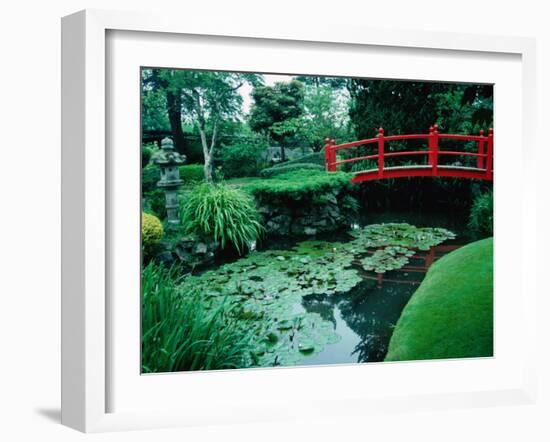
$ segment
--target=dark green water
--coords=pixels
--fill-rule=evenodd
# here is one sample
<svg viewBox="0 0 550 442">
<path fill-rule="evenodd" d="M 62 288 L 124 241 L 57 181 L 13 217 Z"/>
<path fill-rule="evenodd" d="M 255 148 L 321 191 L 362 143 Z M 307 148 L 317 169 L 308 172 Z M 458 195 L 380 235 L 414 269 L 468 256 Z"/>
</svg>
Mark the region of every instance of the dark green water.
<svg viewBox="0 0 550 442">
<path fill-rule="evenodd" d="M 335 332 L 341 337 L 338 342 L 328 345 L 318 353 L 303 358 L 298 365 L 317 365 L 383 361 L 395 326 L 405 306 L 425 276 L 425 255 L 420 253 L 410 259 L 408 266 L 416 268 L 415 270 L 405 268 L 385 273 L 380 285 L 375 272 L 367 272 L 357 265 L 358 273 L 364 278 L 363 282 L 347 293 L 336 295 L 316 295 L 303 297 L 301 302 L 293 308 L 294 313 L 308 312 L 317 313 L 324 319 L 332 324 Z M 440 246 L 450 246 L 459 247 L 474 240 L 467 234 L 467 214 L 457 211 L 426 212 L 398 211 L 375 211 L 371 209 L 366 216 L 360 217 L 353 222 L 349 229 L 360 228 L 370 224 L 387 223 L 407 223 L 420 227 L 443 227 L 457 234 L 456 239 L 447 241 Z M 309 238 L 279 238 L 259 245 L 258 250 L 290 250 L 299 242 Z M 343 232 L 320 236 L 315 239 L 333 242 L 350 240 L 349 233 Z M 450 250 L 441 250 L 438 245 L 436 257 L 441 257 Z M 230 256 L 228 262 L 234 261 L 236 257 Z M 220 259 L 218 265 L 228 261 Z"/>
<path fill-rule="evenodd" d="M 380 288 L 375 279 L 368 279 L 346 294 L 334 296 L 315 296 L 305 297 L 297 310 L 319 313 L 324 319 L 332 323 L 335 331 L 341 338 L 339 342 L 329 345 L 319 353 L 301 361 L 299 365 L 317 365 L 383 361 L 395 326 L 404 308 L 424 277 L 426 272 L 401 271 L 386 272 Z M 421 227 L 444 227 L 457 234 L 457 238 L 444 244 L 459 246 L 471 241 L 465 230 L 467 221 L 463 213 L 420 213 L 383 211 L 371 213 L 366 217 L 357 220 L 356 224 L 358 228 L 368 224 L 388 222 L 405 222 Z M 410 264 L 414 266 L 422 267 L 425 261 L 419 258 L 412 258 Z M 372 273 L 368 276 L 375 278 L 376 274 Z M 442 252 L 437 255 L 441 256 L 446 252 Z"/>
</svg>

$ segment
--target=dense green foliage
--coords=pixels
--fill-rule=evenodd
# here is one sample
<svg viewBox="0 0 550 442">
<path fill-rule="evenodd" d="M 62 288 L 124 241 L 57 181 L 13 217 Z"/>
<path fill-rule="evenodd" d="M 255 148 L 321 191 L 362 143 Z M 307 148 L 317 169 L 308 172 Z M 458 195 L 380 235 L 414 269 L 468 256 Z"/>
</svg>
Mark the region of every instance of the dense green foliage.
<svg viewBox="0 0 550 442">
<path fill-rule="evenodd" d="M 164 230 L 161 222 L 156 216 L 146 213 L 142 213 L 141 224 L 141 231 L 142 247 L 144 255 L 147 259 L 156 250 L 159 243 L 164 235 Z"/>
<path fill-rule="evenodd" d="M 427 133 L 430 126 L 437 123 L 445 133 L 476 133 L 481 128 L 492 126 L 493 90 L 492 86 L 430 82 L 410 82 L 390 80 L 378 80 L 352 79 L 349 85 L 350 97 L 350 118 L 355 128 L 357 139 L 375 137 L 378 127 L 383 127 L 386 133 L 391 135 L 400 134 Z"/>
<path fill-rule="evenodd" d="M 275 134 L 284 137 L 284 142 L 290 145 L 303 146 L 309 147 L 316 151 L 320 151 L 324 146 L 325 138 L 334 138 L 342 141 L 350 141 L 353 137 L 349 123 L 348 108 L 347 104 L 349 98 L 345 89 L 335 89 L 328 85 L 320 85 L 315 87 L 306 87 L 303 106 L 303 113 L 297 117 L 289 118 L 273 124 L 272 130 Z"/>
<path fill-rule="evenodd" d="M 489 238 L 465 246 L 443 257 L 431 267 L 426 277 L 405 308 L 397 324 L 391 340 L 386 360 L 391 361 L 475 357 L 487 357 L 493 355 L 493 239 Z"/>
<path fill-rule="evenodd" d="M 225 146 L 221 149 L 221 167 L 225 178 L 231 178 L 249 176 L 257 176 L 264 165 L 263 154 L 268 146 L 265 139 L 260 138 L 249 142 L 241 142 Z"/>
<path fill-rule="evenodd" d="M 142 270 L 142 314 L 141 318 L 142 334 L 142 372 L 148 373 L 171 372 L 175 371 L 228 369 L 246 366 L 248 348 L 252 337 L 246 329 L 239 325 L 234 313 L 236 306 L 230 306 L 222 301 L 215 304 L 210 303 L 195 290 L 181 291 L 177 285 L 179 280 L 176 274 L 151 263 Z"/>
<path fill-rule="evenodd" d="M 303 112 L 304 87 L 302 82 L 293 80 L 288 83 L 279 82 L 272 86 L 258 86 L 253 89 L 252 96 L 254 101 L 249 118 L 249 124 L 253 131 L 261 131 L 269 133 L 274 140 L 281 142 L 289 134 L 281 130 L 279 125 L 288 120 L 299 117 Z"/>
<path fill-rule="evenodd" d="M 328 174 L 324 171 L 304 170 L 300 170 L 279 175 L 269 179 L 260 179 L 256 181 L 246 183 L 243 188 L 259 199 L 267 198 L 272 199 L 275 197 L 296 201 L 304 199 L 311 199 L 318 195 L 330 192 L 338 192 L 349 187 L 351 175 L 344 173 L 338 173 Z"/>
<path fill-rule="evenodd" d="M 153 215 L 145 213 L 142 213 L 142 224 L 141 228 L 142 234 L 142 241 L 144 245 L 158 243 L 161 239 L 164 233 L 162 225 L 159 219 Z"/>
<path fill-rule="evenodd" d="M 292 160 L 275 164 L 271 167 L 283 167 L 294 164 L 302 164 L 307 163 L 320 165 L 324 167 L 325 163 L 324 152 L 317 152 L 315 153 L 307 154 L 299 157 L 299 158 Z"/>
<path fill-rule="evenodd" d="M 297 163 L 287 164 L 283 163 L 283 164 L 276 167 L 272 167 L 262 170 L 260 174 L 261 177 L 268 178 L 278 175 L 284 174 L 290 172 L 301 170 L 308 170 L 323 171 L 324 167 L 320 165 L 311 163 Z"/>
<path fill-rule="evenodd" d="M 184 120 L 193 125 L 199 133 L 203 152 L 205 181 L 212 182 L 213 158 L 219 137 L 223 128 L 223 122 L 235 120 L 237 116 L 241 111 L 243 99 L 238 90 L 247 82 L 253 85 L 259 84 L 260 78 L 255 74 L 234 73 L 221 71 L 209 71 L 174 69 L 143 69 L 142 74 L 142 88 L 146 94 L 165 93 L 167 111 L 177 150 L 184 150 L 184 140 L 182 126 Z M 147 115 L 148 109 L 143 109 L 142 114 Z M 147 101 L 142 101 L 142 106 L 146 105 Z"/>
<path fill-rule="evenodd" d="M 231 244 L 235 247 L 240 254 L 244 253 L 252 241 L 256 241 L 261 235 L 263 230 L 259 220 L 259 216 L 253 199 L 245 192 L 239 189 L 222 184 L 210 184 L 206 183 L 195 188 L 182 203 L 181 212 L 182 227 L 186 232 L 205 236 L 219 242 L 222 249 Z"/>
<path fill-rule="evenodd" d="M 157 188 L 157 184 L 160 179 L 160 168 L 154 164 L 150 163 L 142 168 L 141 175 L 142 182 L 141 186 L 142 194 L 149 192 Z"/>
<path fill-rule="evenodd" d="M 154 152 L 158 149 L 156 145 L 153 143 L 142 144 L 141 154 L 142 152 L 141 159 L 141 164 L 142 168 L 146 167 L 149 163 Z"/>
<path fill-rule="evenodd" d="M 186 183 L 196 183 L 204 181 L 204 170 L 203 165 L 199 164 L 187 164 L 179 167 L 180 178 Z"/>
<path fill-rule="evenodd" d="M 164 219 L 167 215 L 166 206 L 166 198 L 165 193 L 161 188 L 156 188 L 151 191 L 144 194 L 143 204 L 142 208 L 144 212 L 150 213 L 156 216 L 160 219 Z"/>
<path fill-rule="evenodd" d="M 482 237 L 493 236 L 493 191 L 484 193 L 475 198 L 470 212 L 468 225 L 476 234 Z"/>
</svg>

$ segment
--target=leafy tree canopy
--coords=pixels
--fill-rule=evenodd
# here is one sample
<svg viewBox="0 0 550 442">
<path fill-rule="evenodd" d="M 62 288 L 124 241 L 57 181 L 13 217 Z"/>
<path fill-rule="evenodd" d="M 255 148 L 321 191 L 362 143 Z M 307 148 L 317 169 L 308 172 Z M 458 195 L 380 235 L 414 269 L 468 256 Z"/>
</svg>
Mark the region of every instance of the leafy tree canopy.
<svg viewBox="0 0 550 442">
<path fill-rule="evenodd" d="M 252 130 L 260 132 L 267 132 L 275 141 L 282 142 L 285 136 L 273 128 L 274 124 L 283 122 L 290 119 L 299 117 L 303 113 L 304 87 L 303 83 L 293 80 L 287 83 L 280 82 L 276 83 L 272 86 L 263 86 L 255 87 L 252 92 L 254 103 L 251 109 L 249 117 L 249 124 Z"/>
<path fill-rule="evenodd" d="M 492 86 L 456 84 L 429 82 L 414 82 L 390 80 L 378 80 L 352 79 L 348 86 L 351 97 L 349 114 L 358 138 L 375 137 L 378 127 L 383 127 L 388 134 L 426 133 L 429 127 L 435 123 L 439 124 L 442 129 L 448 132 L 472 132 L 481 127 L 486 127 L 492 124 Z"/>
</svg>

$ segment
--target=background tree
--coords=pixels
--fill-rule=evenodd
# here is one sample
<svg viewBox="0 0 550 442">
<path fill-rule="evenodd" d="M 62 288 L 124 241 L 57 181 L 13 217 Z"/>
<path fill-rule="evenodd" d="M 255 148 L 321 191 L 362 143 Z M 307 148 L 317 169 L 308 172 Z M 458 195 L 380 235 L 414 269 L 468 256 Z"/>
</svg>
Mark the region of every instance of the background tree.
<svg viewBox="0 0 550 442">
<path fill-rule="evenodd" d="M 275 141 L 279 143 L 281 148 L 281 160 L 285 161 L 285 154 L 284 145 L 285 139 L 293 134 L 281 129 L 281 123 L 298 117 L 303 114 L 304 87 L 302 83 L 295 80 L 286 83 L 280 82 L 276 83 L 272 86 L 261 86 L 253 88 L 252 95 L 254 102 L 251 108 L 249 119 L 249 124 L 252 130 L 259 132 L 265 132 Z M 288 130 L 294 130 L 290 126 Z"/>
<path fill-rule="evenodd" d="M 358 138 L 369 138 L 375 136 L 379 127 L 384 127 L 387 134 L 400 134 L 423 133 L 427 132 L 428 128 L 436 122 L 437 116 L 435 94 L 443 91 L 447 85 L 438 83 L 418 82 L 406 82 L 402 81 L 353 79 L 350 83 L 349 88 L 351 100 L 349 113 Z"/>
<path fill-rule="evenodd" d="M 181 95 L 175 88 L 171 87 L 171 74 L 175 70 L 157 69 L 142 69 L 142 88 L 143 92 L 142 107 L 142 125 L 144 131 L 157 132 L 163 132 L 169 128 L 174 142 L 175 148 L 179 153 L 186 154 L 186 143 L 182 126 L 183 121 Z"/>
<path fill-rule="evenodd" d="M 349 113 L 358 138 L 367 138 L 375 136 L 378 128 L 383 126 L 387 134 L 426 133 L 429 127 L 435 123 L 439 124 L 443 130 L 450 132 L 473 132 L 479 125 L 492 125 L 492 86 L 457 84 L 430 82 L 407 82 L 403 81 L 352 79 L 348 86 L 351 98 Z"/>
<path fill-rule="evenodd" d="M 242 111 L 242 98 L 238 91 L 247 81 L 256 86 L 260 81 L 258 76 L 254 74 L 244 74 L 224 72 L 177 70 L 161 70 L 159 76 L 165 83 L 166 96 L 171 95 L 176 98 L 176 103 L 181 102 L 182 118 L 195 125 L 199 133 L 203 151 L 205 180 L 212 183 L 213 154 L 218 142 L 223 121 L 230 121 L 239 117 Z"/>
<path fill-rule="evenodd" d="M 330 87 L 334 90 L 345 88 L 348 83 L 350 79 L 343 77 L 337 77 L 315 76 L 296 76 L 295 80 L 302 82 L 305 86 L 316 86 L 314 87 L 326 86 Z"/>
<path fill-rule="evenodd" d="M 296 118 L 289 119 L 279 123 L 274 123 L 274 131 L 283 134 L 294 134 L 300 143 L 304 143 L 315 151 L 319 151 L 323 148 L 325 137 L 337 139 L 341 142 L 348 141 L 350 137 L 348 108 L 349 102 L 349 94 L 346 89 L 333 87 L 328 83 L 317 86 L 306 85 L 304 97 L 304 111 L 302 115 Z"/>
</svg>

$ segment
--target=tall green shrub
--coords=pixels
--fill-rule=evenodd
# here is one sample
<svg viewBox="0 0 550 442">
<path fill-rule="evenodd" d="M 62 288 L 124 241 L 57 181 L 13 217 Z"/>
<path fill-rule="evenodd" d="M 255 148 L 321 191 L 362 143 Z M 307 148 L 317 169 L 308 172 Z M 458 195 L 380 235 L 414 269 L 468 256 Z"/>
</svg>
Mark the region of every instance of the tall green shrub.
<svg viewBox="0 0 550 442">
<path fill-rule="evenodd" d="M 186 164 L 179 167 L 180 178 L 186 183 L 196 183 L 204 181 L 205 176 L 204 173 L 204 164 Z"/>
<path fill-rule="evenodd" d="M 472 206 L 469 217 L 469 226 L 478 236 L 482 237 L 493 236 L 493 191 L 489 191 L 476 197 Z"/>
<path fill-rule="evenodd" d="M 142 168 L 145 168 L 149 163 L 153 154 L 158 150 L 158 148 L 155 143 L 147 143 L 142 145 L 141 156 L 141 164 Z"/>
<path fill-rule="evenodd" d="M 158 248 L 160 242 L 164 235 L 164 230 L 161 221 L 154 215 L 146 213 L 142 213 L 141 226 L 142 248 L 145 258 L 148 259 Z"/>
<path fill-rule="evenodd" d="M 231 243 L 241 255 L 251 242 L 257 240 L 263 231 L 257 209 L 254 201 L 249 194 L 239 189 L 223 184 L 209 184 L 205 183 L 195 188 L 193 192 L 183 201 L 181 211 L 182 226 L 186 232 L 206 236 L 220 243 L 222 249 Z"/>
<path fill-rule="evenodd" d="M 268 146 L 266 142 L 247 142 L 228 145 L 223 147 L 221 151 L 221 165 L 224 177 L 229 178 L 249 176 L 257 176 L 264 164 L 263 155 Z"/>
</svg>

